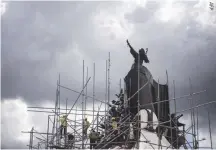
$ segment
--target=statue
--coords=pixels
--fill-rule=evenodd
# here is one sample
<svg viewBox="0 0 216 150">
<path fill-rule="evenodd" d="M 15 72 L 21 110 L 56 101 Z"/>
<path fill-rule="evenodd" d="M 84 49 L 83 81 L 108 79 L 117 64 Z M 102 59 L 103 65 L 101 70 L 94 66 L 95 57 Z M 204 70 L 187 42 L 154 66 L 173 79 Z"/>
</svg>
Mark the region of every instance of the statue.
<svg viewBox="0 0 216 150">
<path fill-rule="evenodd" d="M 137 114 L 139 110 L 145 109 L 147 111 L 148 115 L 148 121 L 147 126 L 145 129 L 151 132 L 154 132 L 155 130 L 153 127 L 153 113 L 154 113 L 159 121 L 162 121 L 162 119 L 165 121 L 169 120 L 169 102 L 155 103 L 155 102 L 169 99 L 168 90 L 168 85 L 164 84 L 166 85 L 159 84 L 154 80 L 152 75 L 148 68 L 142 65 L 144 63 L 142 62 L 149 63 L 149 60 L 147 56 L 148 49 L 145 51 L 142 47 L 139 51 L 139 53 L 136 52 L 130 44 L 128 40 L 127 39 L 127 44 L 130 48 L 130 52 L 134 58 L 134 63 L 132 67 L 124 79 L 126 87 L 126 97 L 127 101 L 126 102 L 129 107 L 128 108 L 131 114 L 132 114 L 132 119 Z M 140 105 L 138 110 L 138 100 Z M 139 69 L 138 71 L 138 67 L 139 65 Z M 134 127 L 136 128 L 135 124 Z M 159 91 L 159 96 L 158 94 Z"/>
</svg>

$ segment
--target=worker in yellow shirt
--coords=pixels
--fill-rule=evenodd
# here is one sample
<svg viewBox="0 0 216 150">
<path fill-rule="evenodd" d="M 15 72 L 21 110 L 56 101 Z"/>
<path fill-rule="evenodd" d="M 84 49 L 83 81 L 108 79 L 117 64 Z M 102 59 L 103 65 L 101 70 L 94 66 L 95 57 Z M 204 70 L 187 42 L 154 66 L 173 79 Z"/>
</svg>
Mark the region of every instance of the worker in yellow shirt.
<svg viewBox="0 0 216 150">
<path fill-rule="evenodd" d="M 118 125 L 115 117 L 112 117 L 112 121 L 111 125 L 113 130 L 112 133 L 113 136 L 118 136 Z M 119 137 L 118 139 L 117 137 L 114 141 L 114 142 L 118 142 Z"/>
<path fill-rule="evenodd" d="M 112 117 L 112 127 L 114 131 L 115 129 L 115 133 L 117 130 L 117 122 L 115 117 Z"/>
<path fill-rule="evenodd" d="M 83 132 L 84 136 L 87 136 L 87 131 L 90 125 L 89 121 L 87 119 L 86 117 L 83 123 Z"/>
<path fill-rule="evenodd" d="M 60 134 L 62 139 L 62 133 L 64 129 L 64 135 L 65 137 L 67 130 L 66 132 L 67 128 L 67 115 L 63 115 L 65 116 L 60 117 L 60 124 L 61 122 L 60 129 Z"/>
</svg>

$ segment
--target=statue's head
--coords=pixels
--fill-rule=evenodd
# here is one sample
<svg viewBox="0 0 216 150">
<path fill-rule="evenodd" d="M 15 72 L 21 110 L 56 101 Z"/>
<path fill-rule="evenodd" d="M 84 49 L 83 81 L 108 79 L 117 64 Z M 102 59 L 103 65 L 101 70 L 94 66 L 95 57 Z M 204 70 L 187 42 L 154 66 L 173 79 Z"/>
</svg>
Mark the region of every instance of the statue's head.
<svg viewBox="0 0 216 150">
<path fill-rule="evenodd" d="M 144 63 L 149 63 L 149 60 L 147 56 L 147 53 L 148 49 L 145 53 L 145 51 L 142 47 L 139 51 L 139 54 L 142 56 L 140 57 L 144 59 L 143 60 L 146 62 Z"/>
<path fill-rule="evenodd" d="M 139 50 L 139 54 L 145 54 L 145 52 L 143 48 L 142 48 Z"/>
</svg>

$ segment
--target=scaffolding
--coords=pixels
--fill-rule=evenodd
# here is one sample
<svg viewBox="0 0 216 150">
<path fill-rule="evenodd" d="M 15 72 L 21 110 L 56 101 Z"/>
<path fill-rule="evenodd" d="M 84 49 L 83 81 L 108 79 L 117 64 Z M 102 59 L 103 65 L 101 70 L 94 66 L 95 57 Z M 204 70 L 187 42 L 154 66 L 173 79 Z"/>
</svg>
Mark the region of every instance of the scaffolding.
<svg viewBox="0 0 216 150">
<path fill-rule="evenodd" d="M 163 125 L 168 122 L 158 121 L 154 121 L 150 122 L 155 126 L 158 125 L 158 132 L 151 132 L 152 134 L 156 134 L 158 137 L 158 143 L 154 143 L 148 139 L 142 134 L 145 140 L 141 140 L 132 136 L 135 136 L 130 134 L 135 130 L 141 135 L 141 130 L 145 130 L 141 127 L 141 123 L 149 123 L 140 120 L 140 115 L 138 114 L 138 117 L 132 117 L 131 113 L 125 113 L 118 121 L 117 133 L 105 123 L 105 129 L 99 126 L 105 122 L 109 122 L 110 117 L 109 113 L 110 101 L 110 65 L 110 52 L 106 63 L 105 96 L 104 100 L 96 98 L 95 89 L 95 62 L 93 65 L 93 78 L 89 77 L 88 68 L 85 77 L 85 65 L 83 59 L 83 79 L 81 92 L 60 84 L 60 73 L 57 83 L 55 105 L 53 108 L 45 107 L 27 107 L 29 112 L 47 113 L 47 132 L 38 132 L 32 127 L 31 131 L 23 131 L 21 132 L 30 134 L 29 149 L 86 149 L 90 147 L 89 135 L 91 128 L 103 135 L 95 144 L 94 148 L 99 149 L 119 147 L 124 149 L 139 148 L 139 143 L 147 143 L 154 149 L 155 145 L 158 149 L 169 148 L 173 148 L 173 144 L 177 142 L 178 138 L 173 140 L 172 132 L 170 137 L 171 141 L 169 146 L 164 146 L 161 142 L 163 135 L 159 135 L 161 129 L 164 127 L 171 130 L 174 128 L 178 131 L 178 126 L 172 127 L 171 124 L 172 118 L 168 121 L 171 125 L 167 126 Z M 180 114 L 184 112 L 190 112 L 191 120 L 191 125 L 186 129 L 183 128 L 178 134 L 190 138 L 185 139 L 185 144 L 180 145 L 186 149 L 188 148 L 199 149 L 199 142 L 203 140 L 199 135 L 199 129 L 198 112 L 201 108 L 210 104 L 216 103 L 215 101 L 195 105 L 193 98 L 193 96 L 207 91 L 205 90 L 197 92 L 193 92 L 191 80 L 189 78 L 190 93 L 176 98 L 175 89 L 175 81 L 173 81 L 173 98 L 168 99 L 163 101 L 159 101 L 160 93 L 158 89 L 157 97 L 158 101 L 143 105 L 140 104 L 138 99 L 138 113 L 142 110 L 145 105 L 157 105 L 159 111 L 160 103 L 174 101 L 174 114 Z M 72 106 L 68 106 L 68 100 L 67 98 L 65 108 L 62 108 L 61 90 L 65 90 L 79 94 Z M 189 100 L 190 108 L 178 111 L 176 108 L 176 101 L 184 98 Z M 66 115 L 67 122 L 66 133 L 62 138 L 61 133 L 62 127 L 60 121 L 62 115 Z M 140 90 L 146 86 L 146 84 L 142 85 L 142 87 L 138 84 L 138 90 L 133 96 L 124 98 L 124 107 L 129 107 L 130 101 L 135 94 L 139 94 Z M 83 128 L 85 118 L 93 118 L 90 121 L 90 126 L 88 129 L 88 136 L 84 135 Z M 92 96 L 88 95 L 88 85 L 91 80 L 93 87 Z M 212 144 L 212 140 L 210 118 L 209 120 L 209 133 L 211 146 L 208 148 L 213 148 Z M 92 109 L 87 108 L 87 101 L 91 101 L 93 105 Z M 166 70 L 167 81 L 167 85 L 169 85 L 168 74 Z M 73 140 L 69 139 L 69 135 L 73 134 Z M 120 89 L 122 89 L 121 84 L 121 78 L 119 85 Z M 132 129 L 131 124 L 135 124 Z M 123 136 L 125 140 L 120 140 Z M 138 75 L 138 83 L 140 79 Z M 158 88 L 159 86 L 159 78 L 158 80 Z M 138 67 L 138 74 L 140 73 Z M 158 117 L 160 115 L 158 110 Z M 125 92 L 124 88 L 123 92 Z"/>
</svg>

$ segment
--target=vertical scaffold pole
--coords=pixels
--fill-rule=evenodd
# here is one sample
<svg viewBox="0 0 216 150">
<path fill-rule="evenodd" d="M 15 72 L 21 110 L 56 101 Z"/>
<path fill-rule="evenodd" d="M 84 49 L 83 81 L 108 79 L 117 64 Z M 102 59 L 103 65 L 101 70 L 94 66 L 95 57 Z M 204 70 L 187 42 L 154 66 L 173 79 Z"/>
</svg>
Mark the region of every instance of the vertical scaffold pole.
<svg viewBox="0 0 216 150">
<path fill-rule="evenodd" d="M 65 148 L 67 144 L 67 128 L 68 124 L 65 129 L 66 129 L 65 142 Z M 66 98 L 66 115 L 67 113 L 67 104 L 68 98 Z M 67 118 L 66 120 L 68 120 L 68 115 Z"/>
<path fill-rule="evenodd" d="M 59 88 L 58 83 L 59 85 L 59 80 L 57 80 L 57 89 L 56 102 L 56 111 L 55 115 L 56 119 L 56 127 L 55 125 L 56 129 L 56 143 L 55 141 L 57 147 L 58 145 L 58 134 L 59 136 L 58 131 L 58 120 L 59 122 L 58 112 L 59 111 L 58 108 L 59 103 L 58 105 L 59 101 L 58 102 L 59 94 Z M 54 140 L 54 139 L 53 138 L 53 140 Z"/>
<path fill-rule="evenodd" d="M 199 122 L 198 117 L 199 114 L 198 113 L 199 108 L 197 106 L 197 112 L 196 110 L 197 114 L 197 127 L 196 125 L 197 129 L 197 149 L 199 149 L 199 124 L 198 120 Z"/>
<path fill-rule="evenodd" d="M 86 94 L 85 99 L 85 109 L 84 107 L 85 113 L 85 118 L 86 116 L 86 105 L 88 97 L 87 94 L 88 96 L 88 89 L 87 91 L 88 87 L 87 89 L 88 85 L 87 83 L 86 87 L 85 96 Z M 88 67 L 87 67 L 86 80 L 87 82 L 88 78 Z"/>
<path fill-rule="evenodd" d="M 59 94 L 58 97 L 59 95 L 58 99 L 59 103 L 57 104 L 59 105 L 58 108 L 58 120 L 60 120 L 61 111 L 59 110 L 61 109 L 60 106 L 60 84 L 61 86 L 60 77 L 60 72 L 59 74 L 59 85 L 58 86 L 59 90 Z M 60 137 L 58 140 L 59 143 L 58 143 L 60 147 L 61 141 Z M 59 128 L 60 126 L 60 121 L 58 122 L 59 124 Z"/>
<path fill-rule="evenodd" d="M 110 51 L 109 53 L 108 66 L 108 103 L 110 103 L 110 65 L 111 67 L 110 62 Z"/>
<path fill-rule="evenodd" d="M 33 147 L 33 133 L 34 127 L 32 127 L 30 134 L 30 138 L 29 149 L 32 149 Z"/>
<path fill-rule="evenodd" d="M 158 141 L 158 149 L 160 149 L 161 143 L 161 138 L 162 136 L 160 132 L 160 102 L 159 104 L 160 98 L 160 91 L 159 78 L 158 80 L 158 87 L 157 100 L 158 102 L 157 106 L 158 112 L 158 134 L 159 132 Z"/>
<path fill-rule="evenodd" d="M 175 92 L 176 89 L 175 89 L 175 80 L 173 80 L 173 93 L 174 94 L 173 97 L 174 97 L 174 113 L 176 115 L 176 110 L 177 108 L 176 108 L 177 104 L 176 104 L 176 93 Z M 174 127 L 175 128 L 175 131 L 176 132 L 175 135 L 177 135 L 177 125 L 174 123 L 174 126 L 176 126 Z M 172 130 L 171 130 L 171 134 L 172 134 Z M 173 118 L 172 119 L 173 119 Z M 174 121 L 174 120 L 173 120 Z"/>
<path fill-rule="evenodd" d="M 107 77 L 108 75 L 107 70 L 107 66 L 108 64 L 106 59 L 106 76 L 105 83 L 106 81 L 105 86 L 105 115 L 104 113 L 105 117 L 105 121 L 106 121 L 107 117 L 106 118 L 107 105 L 106 106 L 107 100 L 107 88 L 108 90 L 107 85 L 108 87 L 107 82 Z M 108 122 L 105 122 L 105 137 L 106 137 L 106 133 L 108 132 L 106 132 L 107 128 L 107 124 L 106 123 Z"/>
<path fill-rule="evenodd" d="M 95 62 L 93 65 L 93 122 L 94 120 L 94 116 L 95 114 L 94 113 L 95 109 L 94 111 L 95 107 Z M 94 129 L 94 125 L 93 123 L 93 127 Z"/>
<path fill-rule="evenodd" d="M 171 121 L 172 123 L 171 114 L 171 108 L 169 106 L 169 113 L 170 117 L 169 115 L 170 122 L 171 136 L 171 143 L 173 143 L 172 136 L 172 126 Z M 167 83 L 166 83 L 168 87 L 168 91 L 169 91 L 169 82 L 168 71 L 166 70 Z M 169 94 L 170 93 L 168 93 L 168 94 Z M 171 145 L 172 147 L 172 144 Z"/>
<path fill-rule="evenodd" d="M 33 148 L 31 146 L 32 140 L 32 130 L 31 128 L 30 135 L 29 146 L 29 150 Z"/>
<path fill-rule="evenodd" d="M 210 139 L 211 149 L 213 149 L 212 136 L 211 132 L 211 128 L 210 115 L 209 110 L 208 112 L 208 119 L 209 129 L 209 133 Z"/>
<path fill-rule="evenodd" d="M 49 125 L 50 115 L 48 115 L 48 119 L 47 128 L 47 150 L 49 147 L 49 135 L 48 137 L 49 131 Z"/>
<path fill-rule="evenodd" d="M 137 138 L 136 136 L 137 140 L 137 148 L 139 148 L 139 131 L 141 131 L 140 128 L 140 115 L 141 117 L 140 110 L 140 98 L 139 97 L 140 93 L 139 88 L 140 90 L 140 55 L 138 55 L 138 65 L 137 63 L 138 67 L 137 65 L 138 69 L 138 82 L 137 80 L 138 84 L 138 94 L 137 92 L 138 99 L 138 103 L 137 107 L 138 113 L 137 126 L 138 124 L 137 129 Z"/>
<path fill-rule="evenodd" d="M 74 129 L 74 136 L 76 134 L 75 129 L 76 131 L 76 122 L 77 110 L 77 106 L 75 112 L 75 118 L 74 127 L 75 131 Z"/>
<path fill-rule="evenodd" d="M 98 131 L 98 123 L 99 113 L 98 115 L 99 111 L 99 107 L 98 107 L 97 120 L 97 133 Z"/>
<path fill-rule="evenodd" d="M 193 143 L 193 148 L 195 148 L 196 139 L 195 126 L 194 111 L 194 109 L 191 110 L 191 117 L 192 125 L 192 129 Z M 193 107 L 193 104 L 192 91 L 193 90 L 192 87 L 191 79 L 189 78 L 190 92 L 190 96 L 191 94 L 189 101 L 190 99 L 190 103 L 192 109 Z"/>
<path fill-rule="evenodd" d="M 84 125 L 84 116 L 83 112 L 84 106 L 83 108 L 84 102 L 84 95 L 82 92 L 82 149 L 84 149 L 84 133 L 83 135 L 84 127 L 83 129 Z M 84 68 L 85 70 L 84 65 L 84 59 L 83 61 L 83 84 L 82 89 L 84 89 L 84 70 L 85 72 Z"/>
<path fill-rule="evenodd" d="M 51 139 L 51 144 L 53 145 L 54 144 L 55 134 L 54 134 L 56 130 L 56 134 L 57 132 L 57 127 L 56 129 L 57 122 L 56 124 L 57 120 L 57 117 L 56 119 L 57 116 L 56 117 L 57 112 L 57 107 L 58 103 L 57 99 L 58 95 L 58 87 L 57 85 L 56 94 L 55 107 L 55 113 L 54 118 L 52 131 L 52 135 L 53 137 Z M 58 86 L 58 82 L 57 80 L 57 84 Z"/>
</svg>

